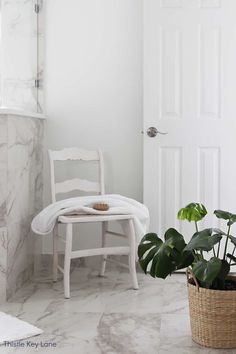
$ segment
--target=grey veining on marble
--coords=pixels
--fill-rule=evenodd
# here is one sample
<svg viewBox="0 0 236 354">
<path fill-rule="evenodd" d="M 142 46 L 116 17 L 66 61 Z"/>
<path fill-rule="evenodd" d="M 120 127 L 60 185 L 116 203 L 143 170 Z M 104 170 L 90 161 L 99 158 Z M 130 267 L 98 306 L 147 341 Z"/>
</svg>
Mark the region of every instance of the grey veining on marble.
<svg viewBox="0 0 236 354">
<path fill-rule="evenodd" d="M 38 39 L 37 37 L 38 43 L 38 69 L 37 67 L 38 72 L 37 73 L 39 81 L 40 82 L 39 87 L 37 91 L 37 110 L 40 114 L 44 112 L 44 89 L 43 91 L 44 83 L 44 28 L 45 24 L 44 19 L 44 8 L 45 4 L 44 4 L 43 0 L 38 0 L 39 8 L 40 6 L 40 11 L 38 15 L 38 33 L 37 31 Z"/>
<path fill-rule="evenodd" d="M 0 262 L 0 300 L 2 301 L 12 295 L 26 281 L 32 276 L 34 260 L 33 254 L 34 246 L 33 238 L 31 233 L 30 226 L 33 216 L 42 208 L 43 178 L 43 121 L 39 119 L 10 115 L 0 116 L 0 194 L 1 198 L 0 215 L 0 253 L 1 257 Z"/>
<path fill-rule="evenodd" d="M 98 331 L 96 340 L 98 347 L 102 353 L 113 353 L 142 354 L 148 349 L 149 354 L 155 354 L 160 344 L 160 337 L 161 315 L 149 313 L 144 314 L 128 313 L 129 314 L 121 313 L 109 313 L 103 314 L 98 327 Z M 151 342 L 152 348 L 150 345 Z"/>
<path fill-rule="evenodd" d="M 37 51 L 43 49 L 42 21 L 36 13 L 35 8 L 36 0 L 0 0 L 1 10 L 1 106 L 32 112 L 38 112 L 42 113 L 42 89 L 38 89 L 35 85 L 35 80 L 42 77 L 43 68 L 42 63 L 43 54 Z M 38 32 L 38 24 L 40 24 L 40 35 Z M 40 97 L 40 103 L 37 102 Z M 40 54 L 40 60 L 38 55 Z"/>
<path fill-rule="evenodd" d="M 3 115 L 0 118 L 0 303 L 6 299 L 6 285 L 7 263 L 7 259 L 8 237 L 6 227 L 6 223 L 7 201 L 6 203 L 7 195 L 7 191 L 6 187 L 7 183 L 7 117 Z"/>
<path fill-rule="evenodd" d="M 3 115 L 1 116 L 0 117 L 0 227 L 5 227 L 6 225 L 6 201 L 7 193 L 6 189 L 7 175 L 7 117 Z"/>
<path fill-rule="evenodd" d="M 132 290 L 128 272 L 109 264 L 105 277 L 98 277 L 97 268 L 88 267 L 88 263 L 86 259 L 86 266 L 74 267 L 71 276 L 72 297 L 66 301 L 63 297 L 63 285 L 61 277 L 57 283 L 53 283 L 51 279 L 51 267 L 43 269 L 35 280 L 18 291 L 11 301 L 3 305 L 1 310 L 14 315 L 43 329 L 44 333 L 37 337 L 29 338 L 33 343 L 54 343 L 56 347 L 47 349 L 39 347 L 36 353 L 83 354 L 228 354 L 236 353 L 236 350 L 217 350 L 201 347 L 192 341 L 189 322 L 187 292 L 185 274 L 176 274 L 166 280 L 153 279 L 138 272 L 140 290 Z M 26 353 L 35 353 L 36 349 L 24 348 L 0 348 L 0 353 L 8 354 L 13 352 Z"/>
</svg>

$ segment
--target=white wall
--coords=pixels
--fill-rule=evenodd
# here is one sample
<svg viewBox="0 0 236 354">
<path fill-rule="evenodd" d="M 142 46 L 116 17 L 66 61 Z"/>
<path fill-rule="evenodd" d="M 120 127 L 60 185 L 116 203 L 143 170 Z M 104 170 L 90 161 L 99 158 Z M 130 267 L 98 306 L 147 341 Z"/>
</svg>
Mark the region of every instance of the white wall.
<svg viewBox="0 0 236 354">
<path fill-rule="evenodd" d="M 45 12 L 46 16 L 45 67 L 45 91 L 46 111 L 48 118 L 46 130 L 46 142 L 47 148 L 58 149 L 70 146 L 82 146 L 88 148 L 101 147 L 105 155 L 106 183 L 106 193 L 120 193 L 142 201 L 142 42 L 142 12 L 141 0 L 47 0 Z M 45 204 L 49 202 L 48 172 L 46 173 Z M 49 252 L 49 243 L 44 241 L 44 252 Z"/>
</svg>

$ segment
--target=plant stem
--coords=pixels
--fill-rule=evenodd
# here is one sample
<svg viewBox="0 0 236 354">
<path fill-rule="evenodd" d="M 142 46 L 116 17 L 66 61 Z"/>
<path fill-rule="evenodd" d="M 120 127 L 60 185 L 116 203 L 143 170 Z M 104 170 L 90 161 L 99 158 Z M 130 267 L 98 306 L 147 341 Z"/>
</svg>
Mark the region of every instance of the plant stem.
<svg viewBox="0 0 236 354">
<path fill-rule="evenodd" d="M 236 247 L 236 245 L 234 245 L 234 249 L 233 250 L 232 255 L 233 257 Z M 230 258 L 229 264 L 231 265 L 232 258 L 231 260 Z M 232 265 L 233 265 L 233 264 L 232 263 Z"/>
<path fill-rule="evenodd" d="M 194 251 L 192 251 L 192 252 L 195 262 L 199 261 L 198 260 Z"/>
<path fill-rule="evenodd" d="M 196 232 L 200 231 L 198 229 L 197 221 L 195 221 L 195 224 Z M 202 259 L 204 258 L 203 255 L 203 253 L 201 249 L 200 252 Z"/>
<path fill-rule="evenodd" d="M 233 256 L 236 249 L 236 245 L 234 245 L 234 250 L 233 248 L 232 256 Z"/>
<path fill-rule="evenodd" d="M 229 225 L 226 239 L 224 253 L 223 259 L 226 260 L 226 258 L 227 246 L 230 233 L 230 230 L 231 226 Z"/>
<path fill-rule="evenodd" d="M 232 266 L 236 265 L 236 263 L 234 263 L 232 264 L 230 265 Z"/>
<path fill-rule="evenodd" d="M 213 252 L 215 258 L 216 256 L 215 248 L 213 246 Z"/>
<path fill-rule="evenodd" d="M 217 258 L 219 258 L 220 248 L 221 242 L 220 240 L 218 247 L 217 254 Z"/>
</svg>

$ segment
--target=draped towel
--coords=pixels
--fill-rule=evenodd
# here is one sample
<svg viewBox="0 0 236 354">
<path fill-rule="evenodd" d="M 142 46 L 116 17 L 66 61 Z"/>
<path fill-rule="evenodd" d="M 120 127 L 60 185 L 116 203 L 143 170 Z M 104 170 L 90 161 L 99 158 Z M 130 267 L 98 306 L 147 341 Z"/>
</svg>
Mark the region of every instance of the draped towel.
<svg viewBox="0 0 236 354">
<path fill-rule="evenodd" d="M 149 224 L 149 212 L 146 206 L 134 200 L 120 195 L 111 194 L 109 195 L 105 195 L 87 196 L 65 199 L 51 204 L 42 210 L 33 220 L 31 226 L 34 233 L 42 235 L 47 235 L 52 231 L 59 216 L 63 216 L 75 214 L 82 215 L 121 215 L 126 214 L 133 215 L 134 225 L 137 244 L 148 230 Z M 110 208 L 106 211 L 100 211 L 93 209 L 93 205 L 100 202 L 108 204 Z"/>
</svg>

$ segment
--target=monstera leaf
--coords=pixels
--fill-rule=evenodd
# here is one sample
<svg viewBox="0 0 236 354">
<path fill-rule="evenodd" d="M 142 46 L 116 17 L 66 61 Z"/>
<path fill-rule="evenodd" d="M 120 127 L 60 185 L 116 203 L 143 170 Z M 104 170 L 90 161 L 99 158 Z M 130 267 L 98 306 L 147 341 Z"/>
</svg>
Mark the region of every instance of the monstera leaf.
<svg viewBox="0 0 236 354">
<path fill-rule="evenodd" d="M 230 271 L 230 264 L 225 260 L 221 260 L 221 268 L 215 280 L 212 285 L 214 286 L 211 286 L 215 289 L 221 289 L 221 290 L 225 289 L 225 282 L 228 275 Z"/>
<path fill-rule="evenodd" d="M 203 219 L 207 213 L 207 211 L 204 205 L 203 204 L 195 203 L 191 203 L 186 206 L 186 207 L 179 210 L 178 215 L 178 219 L 183 220 L 187 220 L 190 222 L 192 221 L 197 222 Z"/>
<path fill-rule="evenodd" d="M 153 277 L 165 278 L 175 270 L 178 269 L 178 265 L 180 265 L 182 260 L 188 265 L 192 263 L 192 258 L 182 257 L 183 251 L 186 245 L 183 236 L 176 230 L 171 228 L 166 231 L 164 238 L 164 242 L 154 233 L 150 233 L 144 236 L 139 245 L 138 250 L 139 262 L 141 267 L 146 274 L 147 272 L 148 266 L 151 261 L 150 274 Z"/>
<path fill-rule="evenodd" d="M 184 250 L 187 251 L 197 250 L 206 251 L 210 251 L 213 247 L 216 244 L 222 239 L 222 235 L 225 233 L 221 231 L 222 230 L 211 228 L 207 229 L 205 229 L 199 232 L 196 232 L 192 237 L 192 238 L 185 248 Z"/>
<path fill-rule="evenodd" d="M 208 261 L 203 259 L 198 261 L 199 262 L 194 263 L 192 270 L 194 274 L 196 277 L 204 287 L 210 287 L 214 281 L 217 277 L 221 269 L 222 264 L 221 260 L 215 257 L 213 257 Z"/>
<path fill-rule="evenodd" d="M 215 214 L 217 218 L 221 219 L 228 220 L 228 221 L 227 225 L 230 226 L 236 222 L 236 214 L 233 214 L 229 212 L 220 210 L 215 210 L 214 213 Z"/>
<path fill-rule="evenodd" d="M 177 266 L 177 270 L 181 269 L 186 268 L 194 262 L 194 258 L 193 253 L 194 252 L 188 251 L 183 250 L 182 252 L 180 261 Z"/>
</svg>

